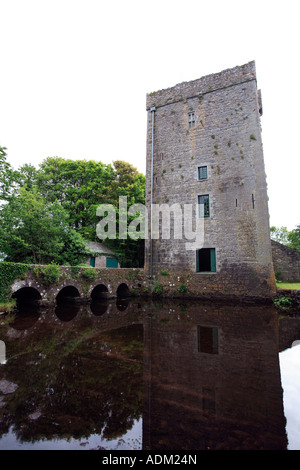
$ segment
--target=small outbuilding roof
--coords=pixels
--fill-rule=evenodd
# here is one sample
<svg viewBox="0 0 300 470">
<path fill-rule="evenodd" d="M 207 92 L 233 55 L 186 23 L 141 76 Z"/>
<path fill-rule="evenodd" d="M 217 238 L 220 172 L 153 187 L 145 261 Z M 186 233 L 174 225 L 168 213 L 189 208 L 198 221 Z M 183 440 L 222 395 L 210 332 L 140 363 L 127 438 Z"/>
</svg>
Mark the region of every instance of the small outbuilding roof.
<svg viewBox="0 0 300 470">
<path fill-rule="evenodd" d="M 94 242 L 91 241 L 86 243 L 86 247 L 96 256 L 105 255 L 115 255 L 114 251 L 110 248 L 105 245 L 104 243 Z"/>
</svg>

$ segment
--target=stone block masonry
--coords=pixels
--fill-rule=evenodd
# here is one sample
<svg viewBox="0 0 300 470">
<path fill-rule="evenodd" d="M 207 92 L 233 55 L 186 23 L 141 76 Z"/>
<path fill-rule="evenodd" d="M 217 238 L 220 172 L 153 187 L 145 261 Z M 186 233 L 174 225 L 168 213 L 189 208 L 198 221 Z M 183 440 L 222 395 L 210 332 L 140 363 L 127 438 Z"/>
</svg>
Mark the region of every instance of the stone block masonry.
<svg viewBox="0 0 300 470">
<path fill-rule="evenodd" d="M 273 240 L 271 242 L 273 259 L 274 269 L 275 273 L 279 280 L 286 282 L 296 283 L 300 282 L 300 252 L 297 251 Z"/>
<path fill-rule="evenodd" d="M 226 292 L 230 295 L 272 297 L 276 291 L 269 231 L 268 202 L 261 133 L 260 116 L 262 112 L 261 95 L 257 89 L 255 63 L 250 63 L 192 81 L 179 84 L 173 87 L 148 94 L 146 105 L 148 116 L 147 138 L 146 201 L 149 217 L 148 225 L 150 230 L 145 249 L 145 270 L 150 276 L 159 274 L 161 270 L 169 270 L 179 275 L 191 275 L 193 280 L 193 291 L 212 295 Z M 158 204 L 178 205 L 183 209 L 185 204 L 193 204 L 195 208 L 191 222 L 194 230 L 199 213 L 199 203 L 203 209 L 204 241 L 192 250 L 187 250 L 183 216 L 181 221 L 183 237 L 176 240 L 172 230 L 170 239 L 151 239 L 151 203 Z"/>
<path fill-rule="evenodd" d="M 80 302 L 89 302 L 94 299 L 100 298 L 104 299 L 115 298 L 119 296 L 149 295 L 149 282 L 145 278 L 143 269 L 134 268 L 112 269 L 102 269 L 96 268 L 60 266 L 58 278 L 50 280 L 42 274 L 47 270 L 48 266 L 28 265 L 28 269 L 22 279 L 18 278 L 14 280 L 11 285 L 11 295 L 17 299 L 20 298 L 34 299 L 42 306 L 56 305 L 59 297 L 64 293 L 63 298 Z M 117 292 L 121 288 L 120 294 Z"/>
</svg>

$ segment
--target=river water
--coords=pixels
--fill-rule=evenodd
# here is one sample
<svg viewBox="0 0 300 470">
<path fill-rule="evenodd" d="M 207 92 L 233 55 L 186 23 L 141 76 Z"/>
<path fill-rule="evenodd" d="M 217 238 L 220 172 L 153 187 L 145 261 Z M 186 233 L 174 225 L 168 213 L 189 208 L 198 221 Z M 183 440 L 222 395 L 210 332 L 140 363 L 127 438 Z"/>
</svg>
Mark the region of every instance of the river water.
<svg viewBox="0 0 300 470">
<path fill-rule="evenodd" d="M 2 348 L 0 371 L 0 449 L 18 450 L 77 449 L 135 450 L 270 449 L 300 449 L 300 344 L 300 318 L 283 316 L 272 306 L 229 304 L 196 301 L 168 300 L 123 299 L 82 305 L 71 304 L 49 309 L 22 309 L 14 316 L 0 316 L 0 337 Z"/>
</svg>

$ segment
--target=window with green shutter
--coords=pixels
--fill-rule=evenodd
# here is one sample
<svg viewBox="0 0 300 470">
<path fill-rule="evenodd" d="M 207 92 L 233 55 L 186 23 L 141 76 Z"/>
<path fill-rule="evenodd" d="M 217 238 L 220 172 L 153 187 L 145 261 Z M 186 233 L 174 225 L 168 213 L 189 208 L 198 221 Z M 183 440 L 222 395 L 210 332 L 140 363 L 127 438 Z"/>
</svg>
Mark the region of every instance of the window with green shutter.
<svg viewBox="0 0 300 470">
<path fill-rule="evenodd" d="M 215 248 L 202 248 L 204 249 L 200 249 L 196 250 L 196 272 L 216 272 L 216 257 Z"/>
<path fill-rule="evenodd" d="M 202 167 L 198 167 L 198 180 L 202 180 L 207 179 L 207 166 L 200 166 Z"/>
<path fill-rule="evenodd" d="M 206 217 L 204 218 L 210 217 L 210 210 L 209 199 L 209 195 L 202 195 L 198 196 L 199 215 L 199 217 Z"/>
<path fill-rule="evenodd" d="M 106 260 L 106 267 L 109 268 L 118 268 L 118 260 L 115 258 L 111 257 L 107 257 Z"/>
<path fill-rule="evenodd" d="M 216 249 L 212 248 L 210 250 L 210 259 L 211 267 L 210 271 L 212 272 L 216 272 L 216 257 L 215 250 Z"/>
</svg>

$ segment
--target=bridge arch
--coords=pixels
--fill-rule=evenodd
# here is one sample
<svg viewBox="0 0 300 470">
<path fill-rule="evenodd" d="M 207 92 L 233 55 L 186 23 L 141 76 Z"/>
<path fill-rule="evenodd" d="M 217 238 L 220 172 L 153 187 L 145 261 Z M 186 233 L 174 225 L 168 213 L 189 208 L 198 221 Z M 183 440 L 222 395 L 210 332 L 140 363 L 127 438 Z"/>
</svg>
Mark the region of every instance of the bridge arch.
<svg viewBox="0 0 300 470">
<path fill-rule="evenodd" d="M 109 291 L 107 287 L 103 284 L 97 284 L 93 289 L 91 292 L 91 298 L 92 300 L 107 299 L 109 295 Z"/>
<path fill-rule="evenodd" d="M 31 305 L 35 303 L 41 299 L 42 297 L 40 293 L 35 287 L 27 286 L 23 286 L 13 292 L 12 297 L 12 298 L 16 299 L 18 309 L 19 307 Z"/>
<path fill-rule="evenodd" d="M 56 303 L 57 305 L 68 302 L 74 302 L 76 298 L 80 298 L 80 293 L 77 287 L 76 287 L 72 285 L 68 285 L 61 288 L 56 296 Z"/>
<path fill-rule="evenodd" d="M 122 282 L 118 287 L 116 291 L 117 297 L 120 298 L 125 298 L 130 296 L 130 291 L 128 285 L 124 282 Z"/>
</svg>

